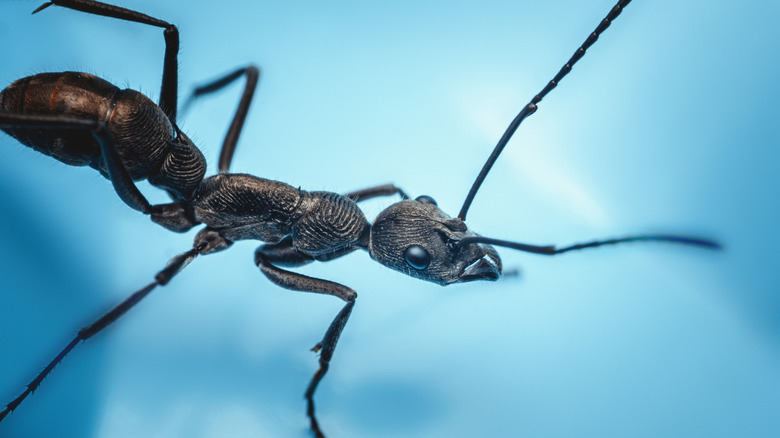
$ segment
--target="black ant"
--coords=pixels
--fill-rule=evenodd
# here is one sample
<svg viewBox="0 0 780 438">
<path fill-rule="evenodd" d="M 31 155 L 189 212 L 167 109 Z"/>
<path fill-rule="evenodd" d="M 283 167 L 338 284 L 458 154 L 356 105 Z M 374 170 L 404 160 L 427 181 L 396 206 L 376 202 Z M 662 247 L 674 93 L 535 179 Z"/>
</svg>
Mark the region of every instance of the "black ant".
<svg viewBox="0 0 780 438">
<path fill-rule="evenodd" d="M 227 249 L 236 241 L 249 239 L 266 242 L 255 251 L 255 263 L 270 281 L 287 289 L 333 295 L 346 302 L 313 350 L 320 353 L 319 366 L 306 391 L 307 411 L 315 435 L 324 436 L 316 419 L 313 396 L 328 368 L 336 346 L 356 302 L 357 293 L 346 285 L 291 272 L 287 268 L 336 259 L 359 249 L 368 251 L 371 258 L 390 268 L 416 278 L 443 285 L 480 280 L 496 281 L 502 274 L 502 265 L 495 246 L 544 255 L 555 255 L 579 249 L 641 241 L 669 242 L 717 249 L 719 245 L 710 240 L 670 234 L 637 235 L 561 247 L 533 245 L 480 236 L 469 230 L 465 223 L 468 210 L 486 176 L 519 125 L 538 107 L 631 0 L 620 0 L 551 81 L 518 113 L 483 166 L 456 217 L 449 217 L 429 195 L 412 198 L 392 183 L 343 194 L 305 191 L 282 182 L 229 172 L 231 161 L 260 74 L 255 66 L 238 69 L 196 90 L 195 95 L 209 94 L 244 76 L 245 88 L 221 151 L 217 175 L 207 177 L 204 155 L 178 127 L 177 62 L 179 35 L 174 25 L 138 12 L 90 0 L 55 0 L 40 6 L 35 13 L 53 5 L 163 28 L 166 46 L 160 99 L 157 104 L 135 90 L 123 90 L 96 76 L 78 72 L 43 73 L 19 79 L 0 93 L 0 124 L 5 132 L 24 144 L 67 164 L 93 167 L 109 180 L 124 203 L 171 231 L 182 232 L 203 224 L 191 249 L 172 258 L 154 280 L 81 331 L 0 414 L 0 422 L 19 405 L 73 348 L 114 322 L 158 286 L 165 285 L 196 257 Z M 399 196 L 402 200 L 382 211 L 371 224 L 358 207 L 359 202 L 382 196 Z M 135 186 L 142 179 L 169 194 L 171 202 L 154 205 Z"/>
</svg>

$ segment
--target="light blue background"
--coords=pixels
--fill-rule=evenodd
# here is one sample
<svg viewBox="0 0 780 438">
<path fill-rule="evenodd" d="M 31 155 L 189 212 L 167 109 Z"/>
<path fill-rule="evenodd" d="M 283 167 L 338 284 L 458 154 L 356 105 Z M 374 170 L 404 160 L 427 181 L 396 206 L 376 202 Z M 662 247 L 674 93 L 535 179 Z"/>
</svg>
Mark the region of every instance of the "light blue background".
<svg viewBox="0 0 780 438">
<path fill-rule="evenodd" d="M 780 186 L 778 52 L 780 8 L 775 2 L 634 1 L 516 135 L 483 186 L 469 214 L 469 227 L 485 235 L 536 244 L 565 244 L 634 233 L 662 231 L 716 236 L 727 248 L 719 253 L 669 245 L 628 245 L 548 258 L 500 249 L 505 267 L 521 269 L 520 277 L 441 288 L 386 270 L 361 252 L 301 271 L 349 285 L 361 295 L 316 399 L 323 428 L 330 437 L 541 437 L 780 436 L 780 286 L 777 257 Z M 232 169 L 311 189 L 342 192 L 393 181 L 412 195 L 429 194 L 454 216 L 486 156 L 516 113 L 555 73 L 612 6 L 613 1 L 300 1 L 278 2 L 126 0 L 123 5 L 178 24 L 181 32 L 180 79 L 182 101 L 192 87 L 249 62 L 259 64 L 264 72 Z M 159 289 L 112 328 L 77 348 L 18 410 L 0 425 L 0 437 L 309 437 L 302 395 L 317 362 L 310 351 L 342 304 L 331 297 L 288 292 L 270 284 L 251 263 L 256 242 L 240 242 L 226 252 L 198 259 L 167 287 Z M 0 135 L 0 353 L 0 402 L 9 401 L 80 328 L 150 280 L 170 257 L 189 248 L 194 234 L 173 235 L 124 205 L 97 171 L 69 167 L 36 153 Z M 162 30 L 55 8 L 30 16 L 38 2 L 4 0 L 0 6 L 0 86 L 41 71 L 83 70 L 158 98 L 163 49 Z M 241 87 L 235 86 L 182 114 L 181 126 L 205 152 L 212 169 Z M 395 200 L 388 198 L 365 205 L 370 217 Z M 158 203 L 166 198 L 145 184 L 142 189 Z"/>
</svg>

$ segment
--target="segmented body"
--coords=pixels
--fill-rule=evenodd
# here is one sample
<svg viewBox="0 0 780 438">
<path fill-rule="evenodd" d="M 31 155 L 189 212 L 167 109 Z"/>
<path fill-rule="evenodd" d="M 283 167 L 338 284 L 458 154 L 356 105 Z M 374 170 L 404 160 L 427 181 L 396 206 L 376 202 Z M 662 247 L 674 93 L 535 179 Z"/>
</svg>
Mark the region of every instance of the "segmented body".
<svg viewBox="0 0 780 438">
<path fill-rule="evenodd" d="M 269 243 L 277 243 L 288 236 L 292 238 L 292 248 L 297 252 L 316 258 L 348 248 L 367 247 L 371 225 L 355 202 L 344 196 L 330 192 L 308 192 L 282 182 L 241 174 L 218 174 L 203 181 L 192 201 L 195 219 L 218 231 L 226 239 L 231 241 L 247 239 L 258 240 Z"/>
</svg>

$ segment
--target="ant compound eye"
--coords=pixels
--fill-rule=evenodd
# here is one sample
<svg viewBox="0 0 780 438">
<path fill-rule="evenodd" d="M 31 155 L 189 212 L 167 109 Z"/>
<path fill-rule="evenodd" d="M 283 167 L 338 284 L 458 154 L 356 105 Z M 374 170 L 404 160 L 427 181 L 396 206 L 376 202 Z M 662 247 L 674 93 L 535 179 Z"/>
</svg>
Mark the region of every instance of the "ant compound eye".
<svg viewBox="0 0 780 438">
<path fill-rule="evenodd" d="M 437 202 L 431 197 L 427 195 L 422 195 L 418 197 L 417 196 L 416 201 L 423 203 L 430 204 L 437 206 Z"/>
<path fill-rule="evenodd" d="M 404 254 L 404 258 L 407 263 L 408 264 L 415 269 L 422 270 L 426 268 L 430 263 L 431 258 L 429 253 L 425 249 L 418 245 L 412 245 L 405 250 Z"/>
</svg>

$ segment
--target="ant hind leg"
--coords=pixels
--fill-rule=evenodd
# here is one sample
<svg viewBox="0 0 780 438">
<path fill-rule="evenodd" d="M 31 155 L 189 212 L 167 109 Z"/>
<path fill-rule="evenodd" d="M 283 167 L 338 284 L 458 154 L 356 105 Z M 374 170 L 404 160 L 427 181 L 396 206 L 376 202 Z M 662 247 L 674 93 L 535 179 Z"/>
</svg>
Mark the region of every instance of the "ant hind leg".
<svg viewBox="0 0 780 438">
<path fill-rule="evenodd" d="M 165 49 L 162 82 L 159 104 L 172 123 L 176 125 L 178 90 L 178 63 L 177 59 L 179 48 L 179 32 L 175 25 L 132 10 L 92 0 L 50 0 L 39 7 L 32 13 L 36 13 L 54 5 L 92 14 L 164 28 Z"/>
<path fill-rule="evenodd" d="M 89 132 L 98 144 L 108 175 L 117 194 L 127 205 L 138 211 L 151 216 L 153 221 L 173 231 L 180 232 L 188 230 L 197 224 L 189 211 L 186 204 L 182 202 L 175 202 L 167 204 L 151 205 L 135 184 L 120 157 L 106 124 L 100 121 L 61 116 L 4 113 L 0 112 L 0 126 L 68 130 Z"/>
<path fill-rule="evenodd" d="M 105 123 L 100 121 L 62 116 L 39 115 L 6 113 L 0 113 L 0 126 L 20 127 L 50 129 L 64 129 L 78 131 L 86 131 L 90 132 L 100 147 L 102 156 L 106 164 L 107 170 L 115 190 L 121 199 L 130 207 L 145 214 L 152 214 L 153 208 L 134 183 L 114 146 L 114 142 Z"/>
</svg>

